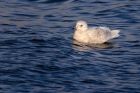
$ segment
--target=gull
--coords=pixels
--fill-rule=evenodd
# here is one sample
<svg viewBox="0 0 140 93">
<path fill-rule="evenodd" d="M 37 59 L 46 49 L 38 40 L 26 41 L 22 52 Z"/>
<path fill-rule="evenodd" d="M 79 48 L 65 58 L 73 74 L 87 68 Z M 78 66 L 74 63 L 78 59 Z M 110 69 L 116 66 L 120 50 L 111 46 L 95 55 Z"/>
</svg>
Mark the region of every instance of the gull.
<svg viewBox="0 0 140 93">
<path fill-rule="evenodd" d="M 88 27 L 87 22 L 82 20 L 78 21 L 77 22 L 75 28 L 75 33 L 74 31 L 73 39 L 79 42 L 89 44 L 102 44 L 110 40 L 111 39 L 119 37 L 119 34 L 120 30 L 111 30 L 110 28 L 106 27 L 100 27 L 102 26 L 96 27 Z"/>
</svg>

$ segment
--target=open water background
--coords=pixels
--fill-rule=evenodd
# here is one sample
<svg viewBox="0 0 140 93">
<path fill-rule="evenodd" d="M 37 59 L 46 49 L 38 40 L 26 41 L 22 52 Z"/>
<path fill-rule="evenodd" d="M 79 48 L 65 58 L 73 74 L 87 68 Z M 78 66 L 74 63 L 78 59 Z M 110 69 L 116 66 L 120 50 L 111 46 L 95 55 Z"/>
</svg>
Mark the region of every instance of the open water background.
<svg viewBox="0 0 140 93">
<path fill-rule="evenodd" d="M 140 0 L 0 0 L 0 93 L 140 93 Z M 72 39 L 72 34 L 73 36 L 75 22 L 80 19 L 85 20 L 89 23 L 90 26 L 108 26 L 108 27 L 121 30 L 120 37 L 116 39 L 111 40 L 109 44 L 104 44 L 96 46 L 96 47 L 76 45 Z"/>
</svg>

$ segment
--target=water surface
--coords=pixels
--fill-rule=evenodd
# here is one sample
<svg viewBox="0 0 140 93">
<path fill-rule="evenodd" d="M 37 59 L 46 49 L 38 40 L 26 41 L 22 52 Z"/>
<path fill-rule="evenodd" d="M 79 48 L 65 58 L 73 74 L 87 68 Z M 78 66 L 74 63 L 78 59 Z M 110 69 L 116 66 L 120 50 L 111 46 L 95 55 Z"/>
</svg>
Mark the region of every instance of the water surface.
<svg viewBox="0 0 140 93">
<path fill-rule="evenodd" d="M 3 93 L 136 93 L 140 92 L 140 30 L 140 10 L 140 0 L 111 0 L 69 0 L 0 0 L 0 92 Z M 90 26 L 107 26 L 113 29 L 121 29 L 120 37 L 116 39 L 112 40 L 108 43 L 100 45 L 94 46 L 86 46 L 75 44 L 75 41 L 72 40 L 72 36 L 74 31 L 73 27 L 74 27 L 76 21 L 81 19 L 86 20 Z"/>
</svg>

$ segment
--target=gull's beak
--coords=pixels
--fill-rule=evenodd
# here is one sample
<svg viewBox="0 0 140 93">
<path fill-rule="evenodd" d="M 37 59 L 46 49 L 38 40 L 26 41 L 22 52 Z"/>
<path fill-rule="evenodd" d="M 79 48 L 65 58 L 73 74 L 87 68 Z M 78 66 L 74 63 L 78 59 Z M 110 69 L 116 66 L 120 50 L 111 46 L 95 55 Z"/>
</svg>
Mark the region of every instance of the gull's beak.
<svg viewBox="0 0 140 93">
<path fill-rule="evenodd" d="M 76 27 L 74 25 L 73 29 L 76 30 Z"/>
<path fill-rule="evenodd" d="M 77 26 L 75 26 L 74 29 L 77 30 Z"/>
</svg>

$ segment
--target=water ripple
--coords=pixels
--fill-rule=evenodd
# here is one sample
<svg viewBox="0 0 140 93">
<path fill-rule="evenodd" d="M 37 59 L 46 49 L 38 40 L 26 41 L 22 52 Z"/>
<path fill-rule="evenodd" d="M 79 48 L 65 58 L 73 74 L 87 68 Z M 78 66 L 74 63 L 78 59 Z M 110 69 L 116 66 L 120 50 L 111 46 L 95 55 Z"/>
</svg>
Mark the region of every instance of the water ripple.
<svg viewBox="0 0 140 93">
<path fill-rule="evenodd" d="M 140 15 L 139 8 L 140 1 L 129 0 L 122 0 L 124 1 L 116 0 L 111 1 L 109 0 L 99 0 L 101 1 L 93 0 L 90 1 L 78 0 L 14 0 L 0 0 L 0 92 L 3 93 L 92 93 L 96 92 L 103 93 L 139 93 L 140 87 L 139 88 L 140 82 L 140 39 L 139 41 L 140 34 L 139 29 L 140 17 L 137 15 Z M 73 27 L 74 27 L 76 21 L 82 19 L 88 21 L 89 25 L 94 26 L 108 26 L 112 28 L 116 28 L 121 30 L 120 37 L 109 42 L 104 44 L 88 45 L 89 46 L 73 41 L 72 36 L 74 31 Z"/>
</svg>

